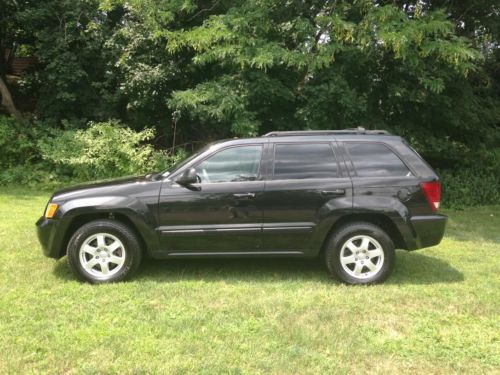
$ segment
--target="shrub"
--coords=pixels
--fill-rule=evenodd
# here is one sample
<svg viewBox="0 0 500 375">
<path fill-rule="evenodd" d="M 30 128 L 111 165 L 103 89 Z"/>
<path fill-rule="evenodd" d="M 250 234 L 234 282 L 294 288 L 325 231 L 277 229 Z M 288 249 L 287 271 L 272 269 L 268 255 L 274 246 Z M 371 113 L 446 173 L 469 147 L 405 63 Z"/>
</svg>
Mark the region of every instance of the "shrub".
<svg viewBox="0 0 500 375">
<path fill-rule="evenodd" d="M 154 132 L 151 128 L 136 132 L 124 126 L 116 120 L 97 123 L 90 123 L 88 128 L 84 130 L 62 130 L 52 131 L 51 135 L 40 140 L 39 145 L 43 158 L 52 164 L 57 174 L 67 175 L 80 180 L 90 180 L 145 173 L 149 171 L 165 169 L 169 163 L 169 159 L 165 153 L 156 150 L 147 142 L 154 138 Z"/>
<path fill-rule="evenodd" d="M 5 116 L 0 116 L 0 185 L 13 184 L 37 184 L 47 179 L 48 174 L 43 171 L 43 164 L 41 163 L 41 155 L 36 142 L 38 132 L 37 128 L 28 122 L 20 123 L 13 118 Z"/>
<path fill-rule="evenodd" d="M 150 129 L 136 132 L 113 120 L 100 123 L 89 123 L 88 128 L 84 130 L 75 128 L 73 124 L 67 122 L 63 124 L 66 129 L 55 129 L 51 124 L 34 121 L 20 124 L 10 117 L 0 116 L 0 185 L 15 184 L 38 186 L 52 188 L 77 182 L 157 171 L 163 170 L 186 154 L 181 150 L 173 156 L 167 152 L 155 150 L 148 142 L 154 138 L 154 131 Z"/>
<path fill-rule="evenodd" d="M 0 116 L 0 166 L 2 170 L 26 164 L 39 156 L 33 129 L 29 124 L 21 124 L 13 118 L 5 116 Z"/>
<path fill-rule="evenodd" d="M 500 204 L 500 175 L 486 169 L 475 169 L 470 168 L 466 169 L 444 170 L 439 172 L 442 182 L 442 202 L 444 207 L 451 208 L 463 208 L 471 206 L 494 204 Z"/>
</svg>

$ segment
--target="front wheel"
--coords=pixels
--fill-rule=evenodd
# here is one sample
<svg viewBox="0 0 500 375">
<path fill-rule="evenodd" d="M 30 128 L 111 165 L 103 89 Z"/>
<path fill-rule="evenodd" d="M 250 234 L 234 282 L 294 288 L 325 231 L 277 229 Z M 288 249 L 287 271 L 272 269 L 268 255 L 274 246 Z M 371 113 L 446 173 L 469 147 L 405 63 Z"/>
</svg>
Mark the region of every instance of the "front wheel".
<svg viewBox="0 0 500 375">
<path fill-rule="evenodd" d="M 329 241 L 325 253 L 325 259 L 327 267 L 331 275 L 344 282 L 350 284 L 372 284 L 384 281 L 389 275 L 393 267 L 395 255 L 393 243 L 387 233 L 377 226 L 370 223 L 352 223 L 342 227 L 335 232 Z"/>
<path fill-rule="evenodd" d="M 106 283 L 120 281 L 126 278 L 136 270 L 140 263 L 141 259 L 141 250 L 139 242 L 135 233 L 127 226 L 119 222 L 111 220 L 97 220 L 88 223 L 77 229 L 69 241 L 67 251 L 68 263 L 73 271 L 79 279 L 93 283 Z"/>
</svg>

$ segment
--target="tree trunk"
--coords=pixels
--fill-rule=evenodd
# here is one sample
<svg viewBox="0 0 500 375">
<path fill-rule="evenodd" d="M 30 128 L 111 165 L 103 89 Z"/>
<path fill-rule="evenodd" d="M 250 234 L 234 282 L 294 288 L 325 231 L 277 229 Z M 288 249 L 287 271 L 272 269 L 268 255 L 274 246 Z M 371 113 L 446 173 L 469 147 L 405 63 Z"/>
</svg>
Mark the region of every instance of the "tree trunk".
<svg viewBox="0 0 500 375">
<path fill-rule="evenodd" d="M 2 99 L 2 100 L 1 104 L 7 109 L 8 113 L 14 116 L 18 121 L 22 121 L 22 116 L 20 112 L 16 108 L 9 90 L 6 84 L 0 75 L 0 92 Z"/>
</svg>

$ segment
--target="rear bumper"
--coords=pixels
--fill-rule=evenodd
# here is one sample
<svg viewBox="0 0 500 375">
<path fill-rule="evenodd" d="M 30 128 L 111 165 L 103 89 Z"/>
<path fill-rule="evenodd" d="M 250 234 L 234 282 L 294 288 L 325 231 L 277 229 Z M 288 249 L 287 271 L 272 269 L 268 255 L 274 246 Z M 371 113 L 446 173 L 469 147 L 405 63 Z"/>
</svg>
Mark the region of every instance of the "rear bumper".
<svg viewBox="0 0 500 375">
<path fill-rule="evenodd" d="M 61 250 L 62 243 L 61 238 L 58 234 L 59 220 L 55 219 L 46 219 L 45 217 L 41 217 L 36 223 L 37 231 L 37 235 L 43 251 L 44 255 L 50 258 L 59 259 L 65 254 Z"/>
<path fill-rule="evenodd" d="M 410 219 L 410 223 L 412 235 L 411 238 L 406 238 L 407 250 L 413 250 L 438 245 L 441 241 L 444 235 L 447 220 L 447 216 L 439 214 L 432 214 L 434 215 L 419 216 L 415 216 Z"/>
</svg>

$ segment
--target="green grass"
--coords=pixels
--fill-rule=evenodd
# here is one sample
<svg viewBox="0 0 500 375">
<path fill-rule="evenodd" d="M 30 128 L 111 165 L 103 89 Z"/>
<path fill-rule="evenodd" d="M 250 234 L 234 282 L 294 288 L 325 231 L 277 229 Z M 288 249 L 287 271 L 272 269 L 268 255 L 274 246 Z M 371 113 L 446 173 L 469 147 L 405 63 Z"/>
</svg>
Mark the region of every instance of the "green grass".
<svg viewBox="0 0 500 375">
<path fill-rule="evenodd" d="M 109 285 L 93 286 L 77 282 L 70 272 L 64 258 L 57 262 L 43 257 L 36 237 L 34 223 L 44 209 L 49 194 L 26 190 L 4 189 L 0 190 L 0 361 L 0 373 L 186 373 L 333 373 L 372 372 L 447 373 L 451 372 L 496 373 L 500 366 L 500 207 L 486 207 L 448 212 L 450 219 L 446 237 L 440 246 L 410 253 L 398 251 L 395 272 L 385 284 L 371 287 L 348 287 L 330 280 L 319 260 L 210 260 L 146 261 L 131 282 Z"/>
</svg>

